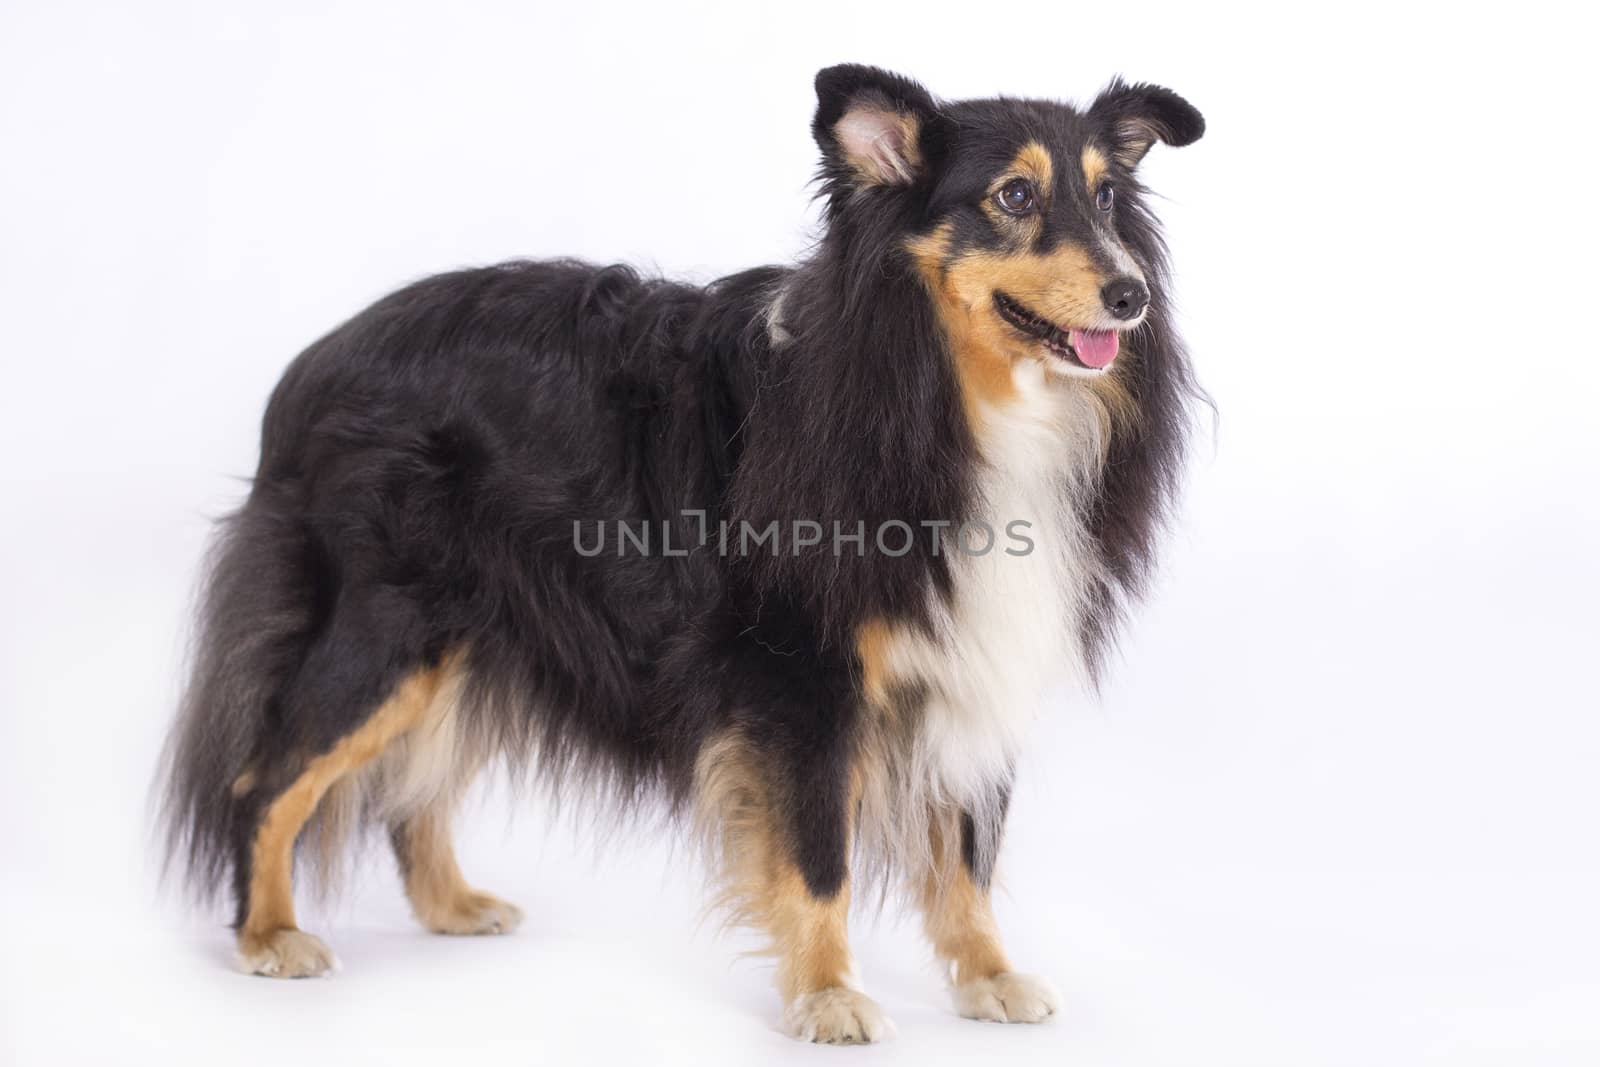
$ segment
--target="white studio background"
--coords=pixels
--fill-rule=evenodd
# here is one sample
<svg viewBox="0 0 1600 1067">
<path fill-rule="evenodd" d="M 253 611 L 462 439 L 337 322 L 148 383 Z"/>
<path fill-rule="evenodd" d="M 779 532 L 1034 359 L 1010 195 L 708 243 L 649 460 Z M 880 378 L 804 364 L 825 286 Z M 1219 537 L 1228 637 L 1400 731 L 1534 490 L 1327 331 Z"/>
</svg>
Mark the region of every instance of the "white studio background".
<svg viewBox="0 0 1600 1067">
<path fill-rule="evenodd" d="M 964 1062 L 1147 1065 L 1575 1064 L 1600 1062 L 1600 707 L 1596 683 L 1600 353 L 1591 333 L 1596 229 L 1589 43 L 1571 5 L 1350 5 L 1067 4 L 541 5 L 89 3 L 8 0 L 0 10 L 0 598 L 0 1061 L 22 1063 L 569 1063 Z M 267 392 L 299 348 L 385 291 L 427 272 L 525 255 L 624 260 L 699 279 L 802 253 L 810 231 L 812 73 L 844 59 L 902 69 L 944 96 L 1042 95 L 1086 101 L 1113 72 L 1174 86 L 1208 116 L 1205 140 L 1146 160 L 1174 248 L 1182 323 L 1220 417 L 1201 445 L 1162 579 L 1099 701 L 1053 700 L 1022 773 L 999 912 L 1018 966 L 1050 975 L 1066 996 L 1062 1017 L 1040 1029 L 976 1025 L 953 1016 L 914 926 L 893 913 L 857 924 L 864 977 L 900 1025 L 900 1038 L 875 1050 L 811 1050 L 780 1036 L 768 965 L 735 957 L 750 941 L 700 925 L 698 872 L 654 833 L 622 833 L 599 850 L 547 813 L 491 789 L 461 823 L 468 876 L 529 909 L 519 935 L 495 941 L 430 939 L 412 925 L 382 850 L 340 905 L 305 912 L 346 964 L 334 980 L 275 984 L 232 974 L 220 916 L 193 916 L 155 889 L 146 792 L 179 684 L 188 601 L 209 521 L 241 498 Z"/>
</svg>

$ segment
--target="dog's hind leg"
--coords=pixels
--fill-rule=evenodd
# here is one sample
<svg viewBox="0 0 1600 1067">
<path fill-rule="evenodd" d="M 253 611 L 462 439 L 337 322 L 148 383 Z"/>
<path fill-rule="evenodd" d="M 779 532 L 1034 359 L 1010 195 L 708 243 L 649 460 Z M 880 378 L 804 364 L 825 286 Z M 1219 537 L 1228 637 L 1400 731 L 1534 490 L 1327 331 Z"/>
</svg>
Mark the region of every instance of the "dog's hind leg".
<svg viewBox="0 0 1600 1067">
<path fill-rule="evenodd" d="M 252 772 L 234 786 L 241 809 L 240 857 L 236 872 L 239 881 L 240 913 L 237 925 L 237 960 L 245 972 L 277 977 L 305 977 L 323 974 L 337 965 L 334 956 L 319 939 L 296 928 L 291 870 L 296 839 L 324 796 L 341 778 L 359 770 L 381 755 L 390 744 L 423 721 L 448 671 L 443 665 L 406 674 L 381 703 L 353 729 L 295 769 L 286 785 L 270 793 Z"/>
<path fill-rule="evenodd" d="M 453 795 L 439 797 L 433 804 L 395 823 L 391 829 L 391 839 L 414 915 L 429 930 L 439 934 L 466 935 L 511 933 L 523 918 L 520 908 L 490 894 L 473 889 L 465 880 L 457 863 L 451 840 L 450 823 Z"/>
<path fill-rule="evenodd" d="M 925 930 L 947 972 L 958 1012 L 965 1017 L 1000 1022 L 1042 1022 L 1057 1011 L 1058 996 L 1045 980 L 1013 971 L 1004 950 L 991 905 L 990 883 L 995 842 L 979 843 L 973 838 L 982 833 L 997 835 L 997 828 L 984 829 L 975 824 L 971 817 L 948 808 L 937 814 L 930 828 L 931 863 L 917 889 Z"/>
<path fill-rule="evenodd" d="M 447 662 L 444 677 L 424 719 L 406 736 L 396 741 L 364 779 L 364 791 L 389 825 L 389 835 L 407 896 L 417 920 L 434 933 L 458 935 L 510 933 L 519 924 L 523 913 L 514 905 L 471 887 L 460 872 L 452 843 L 451 824 L 456 807 L 489 756 L 482 739 L 472 733 L 462 718 L 463 692 L 467 681 L 462 657 Z"/>
</svg>

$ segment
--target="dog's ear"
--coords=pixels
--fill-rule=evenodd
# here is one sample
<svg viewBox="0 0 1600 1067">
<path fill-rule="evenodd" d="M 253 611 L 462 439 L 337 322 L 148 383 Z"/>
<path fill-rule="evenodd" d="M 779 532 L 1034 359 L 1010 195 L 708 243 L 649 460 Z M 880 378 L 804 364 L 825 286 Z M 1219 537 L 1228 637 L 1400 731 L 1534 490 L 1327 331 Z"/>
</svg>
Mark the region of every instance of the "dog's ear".
<svg viewBox="0 0 1600 1067">
<path fill-rule="evenodd" d="M 846 63 L 821 70 L 815 80 L 818 103 L 812 131 L 822 151 L 829 175 L 859 186 L 909 186 L 926 174 L 925 138 L 939 111 L 931 95 L 915 81 L 874 67 Z"/>
<path fill-rule="evenodd" d="M 1117 78 L 1100 94 L 1089 109 L 1088 117 L 1097 141 L 1105 145 L 1120 165 L 1129 169 L 1135 167 L 1157 140 L 1172 146 L 1188 145 L 1199 139 L 1205 130 L 1205 121 L 1200 112 L 1175 92 L 1163 87 L 1140 83 L 1128 84 Z"/>
</svg>

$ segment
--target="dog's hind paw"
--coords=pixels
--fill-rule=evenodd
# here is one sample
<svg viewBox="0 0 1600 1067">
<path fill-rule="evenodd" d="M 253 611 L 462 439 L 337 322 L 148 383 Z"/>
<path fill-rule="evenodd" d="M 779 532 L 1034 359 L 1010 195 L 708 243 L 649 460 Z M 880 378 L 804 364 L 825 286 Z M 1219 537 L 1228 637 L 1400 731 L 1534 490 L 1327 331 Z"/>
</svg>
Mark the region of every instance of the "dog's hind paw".
<svg viewBox="0 0 1600 1067">
<path fill-rule="evenodd" d="M 1058 1011 L 1059 996 L 1047 981 L 1034 976 L 1008 972 L 989 978 L 976 980 L 956 987 L 954 993 L 957 1010 L 964 1017 L 986 1021 L 1035 1023 L 1044 1021 Z"/>
<path fill-rule="evenodd" d="M 874 1001 L 861 992 L 837 986 L 802 995 L 790 1004 L 785 1014 L 785 1023 L 791 1035 L 803 1041 L 832 1044 L 870 1044 L 895 1036 L 894 1025 Z"/>
<path fill-rule="evenodd" d="M 523 919 L 523 912 L 517 906 L 486 893 L 472 892 L 421 917 L 424 925 L 432 932 L 449 935 L 481 935 L 506 934 L 515 930 Z"/>
<path fill-rule="evenodd" d="M 315 936 L 294 928 L 285 928 L 258 935 L 240 934 L 236 962 L 243 973 L 282 978 L 297 978 L 319 976 L 340 969 L 339 961 L 325 943 Z"/>
</svg>

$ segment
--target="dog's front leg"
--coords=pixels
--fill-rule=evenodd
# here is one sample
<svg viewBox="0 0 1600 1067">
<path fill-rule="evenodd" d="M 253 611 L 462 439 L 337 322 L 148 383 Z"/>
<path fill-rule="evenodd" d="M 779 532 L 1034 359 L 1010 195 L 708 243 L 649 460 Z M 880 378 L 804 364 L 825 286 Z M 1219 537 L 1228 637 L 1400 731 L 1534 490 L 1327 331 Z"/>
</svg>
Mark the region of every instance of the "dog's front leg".
<svg viewBox="0 0 1600 1067">
<path fill-rule="evenodd" d="M 1055 1013 L 1060 999 L 1049 983 L 1037 977 L 1014 972 L 1003 947 L 991 904 L 991 879 L 1006 805 L 1003 792 L 987 818 L 976 818 L 951 806 L 937 813 L 931 825 L 931 863 L 921 882 L 919 896 L 926 934 L 946 968 L 957 1010 L 964 1017 L 1001 1022 L 1042 1022 Z"/>
<path fill-rule="evenodd" d="M 698 801 L 720 840 L 725 901 L 732 905 L 737 921 L 764 931 L 777 962 L 777 985 L 785 1003 L 784 1021 L 790 1033 L 801 1040 L 838 1044 L 872 1043 L 890 1037 L 895 1029 L 880 1007 L 862 991 L 846 932 L 851 893 L 848 863 L 854 806 L 853 778 L 846 761 L 827 759 L 825 753 L 807 752 L 797 758 L 794 749 L 751 742 L 747 736 L 730 735 L 709 747 L 702 755 L 697 775 Z"/>
</svg>

